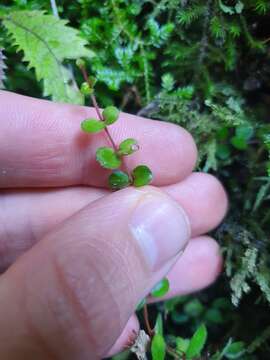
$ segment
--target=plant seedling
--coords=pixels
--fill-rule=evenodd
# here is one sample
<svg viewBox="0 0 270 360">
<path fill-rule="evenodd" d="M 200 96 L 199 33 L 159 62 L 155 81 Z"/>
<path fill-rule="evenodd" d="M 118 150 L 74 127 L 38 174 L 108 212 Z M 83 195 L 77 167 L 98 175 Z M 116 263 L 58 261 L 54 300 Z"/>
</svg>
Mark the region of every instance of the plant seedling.
<svg viewBox="0 0 270 360">
<path fill-rule="evenodd" d="M 96 81 L 93 77 L 89 77 L 86 70 L 84 61 L 80 59 L 76 63 L 83 75 L 84 81 L 80 88 L 81 92 L 85 97 L 90 96 L 92 102 L 97 114 L 98 119 L 89 118 L 82 121 L 81 124 L 81 130 L 88 134 L 96 134 L 104 131 L 106 134 L 111 144 L 111 147 L 99 147 L 96 151 L 96 160 L 100 166 L 106 169 L 113 170 L 108 177 L 108 185 L 111 190 L 119 190 L 131 185 L 138 187 L 148 185 L 153 180 L 153 174 L 149 167 L 145 165 L 138 165 L 129 173 L 125 165 L 124 158 L 139 150 L 138 140 L 131 138 L 124 139 L 117 147 L 109 131 L 108 127 L 115 123 L 119 119 L 120 111 L 114 106 L 108 106 L 102 112 L 100 109 L 97 102 L 94 91 L 94 88 Z M 169 290 L 169 281 L 165 278 L 158 283 L 151 292 L 151 296 L 156 297 L 164 296 Z M 149 325 L 148 314 L 145 319 Z M 144 309 L 146 310 L 146 302 L 144 302 Z M 149 329 L 149 335 L 154 333 Z M 146 315 L 148 311 L 143 311 Z"/>
</svg>

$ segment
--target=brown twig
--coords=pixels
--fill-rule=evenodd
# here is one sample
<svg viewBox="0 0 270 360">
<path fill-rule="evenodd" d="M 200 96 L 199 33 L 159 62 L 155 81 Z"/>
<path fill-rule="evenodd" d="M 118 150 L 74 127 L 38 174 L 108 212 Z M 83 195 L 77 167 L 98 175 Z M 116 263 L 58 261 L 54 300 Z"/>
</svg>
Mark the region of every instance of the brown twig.
<svg viewBox="0 0 270 360">
<path fill-rule="evenodd" d="M 179 360 L 180 359 L 181 359 L 180 355 L 171 347 L 168 345 L 166 346 L 166 350 L 168 353 L 169 354 L 174 357 L 174 358 Z"/>
<path fill-rule="evenodd" d="M 155 334 L 155 331 L 152 329 L 149 321 L 149 317 L 147 304 L 144 304 L 143 311 L 143 315 L 147 331 L 147 332 L 151 339 Z"/>
</svg>

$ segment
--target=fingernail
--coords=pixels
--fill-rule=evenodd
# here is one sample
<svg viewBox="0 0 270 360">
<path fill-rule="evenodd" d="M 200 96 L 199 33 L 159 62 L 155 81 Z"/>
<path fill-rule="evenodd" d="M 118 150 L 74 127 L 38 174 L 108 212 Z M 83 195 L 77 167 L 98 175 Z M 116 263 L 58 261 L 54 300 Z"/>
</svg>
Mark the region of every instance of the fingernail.
<svg viewBox="0 0 270 360">
<path fill-rule="evenodd" d="M 183 250 L 190 236 L 190 227 L 188 218 L 184 211 L 176 202 L 161 194 L 149 193 L 141 198 L 132 215 L 130 226 L 133 236 L 137 241 L 147 262 L 152 270 L 156 271 L 160 269 L 170 260 Z"/>
</svg>

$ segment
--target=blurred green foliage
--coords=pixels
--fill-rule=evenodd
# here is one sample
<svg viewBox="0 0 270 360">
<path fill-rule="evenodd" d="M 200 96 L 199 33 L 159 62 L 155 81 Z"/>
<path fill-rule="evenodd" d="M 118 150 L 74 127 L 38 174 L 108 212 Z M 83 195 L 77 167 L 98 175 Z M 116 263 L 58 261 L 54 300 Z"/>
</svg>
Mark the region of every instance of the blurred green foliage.
<svg viewBox="0 0 270 360">
<path fill-rule="evenodd" d="M 181 297 L 151 307 L 150 315 L 153 322 L 157 317 L 162 323 L 163 332 L 158 335 L 152 348 L 153 359 L 159 359 L 156 354 L 155 343 L 159 354 L 164 354 L 164 340 L 182 358 L 187 358 L 188 350 L 193 338 L 198 336 L 194 352 L 195 358 L 212 359 L 265 359 L 270 357 L 269 343 L 270 263 L 269 223 L 270 219 L 270 126 L 269 122 L 270 88 L 270 4 L 268 0 L 110 0 L 81 0 L 75 1 L 57 0 L 57 8 L 60 18 L 68 20 L 70 26 L 78 30 L 76 40 L 92 54 L 86 60 L 88 71 L 98 79 L 96 89 L 99 102 L 102 106 L 116 104 L 126 111 L 178 124 L 188 129 L 196 140 L 199 150 L 198 169 L 218 176 L 226 186 L 231 204 L 229 213 L 225 221 L 213 234 L 220 243 L 225 261 L 225 271 L 219 281 L 209 289 L 193 296 Z M 0 45 L 6 58 L 0 57 L 0 75 L 5 71 L 7 77 L 4 82 L 7 89 L 36 97 L 49 96 L 43 88 L 50 75 L 38 76 L 38 64 L 18 35 L 19 28 L 6 26 L 8 21 L 18 11 L 41 11 L 53 15 L 49 0 L 3 0 L 0 6 L 1 30 Z M 66 54 L 49 28 L 44 40 L 57 56 L 60 66 L 64 66 L 72 81 L 66 83 L 74 89 L 83 81 L 73 61 L 80 56 L 79 52 L 71 54 L 72 44 Z M 60 39 L 66 35 L 64 30 L 58 34 Z M 16 52 L 14 38 L 21 51 Z M 204 331 L 201 324 L 205 324 L 208 335 Z M 34 69 L 28 69 L 29 60 Z M 171 358 L 176 356 L 167 353 L 166 357 Z M 61 101 L 67 101 L 64 97 L 57 97 Z"/>
</svg>

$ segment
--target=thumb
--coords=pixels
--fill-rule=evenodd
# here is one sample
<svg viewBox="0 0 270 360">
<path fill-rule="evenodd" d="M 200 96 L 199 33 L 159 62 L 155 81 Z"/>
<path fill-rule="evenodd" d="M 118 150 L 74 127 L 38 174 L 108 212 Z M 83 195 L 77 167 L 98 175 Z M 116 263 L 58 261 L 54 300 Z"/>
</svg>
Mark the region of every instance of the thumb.
<svg viewBox="0 0 270 360">
<path fill-rule="evenodd" d="M 99 359 L 106 354 L 118 338 L 138 303 L 169 270 L 178 258 L 190 235 L 190 229 L 186 215 L 176 202 L 163 193 L 151 187 L 140 189 L 128 188 L 97 200 L 75 214 L 18 260 L 2 277 L 0 283 L 0 314 L 1 318 L 0 339 L 0 358 L 12 360 L 17 359 Z"/>
</svg>

